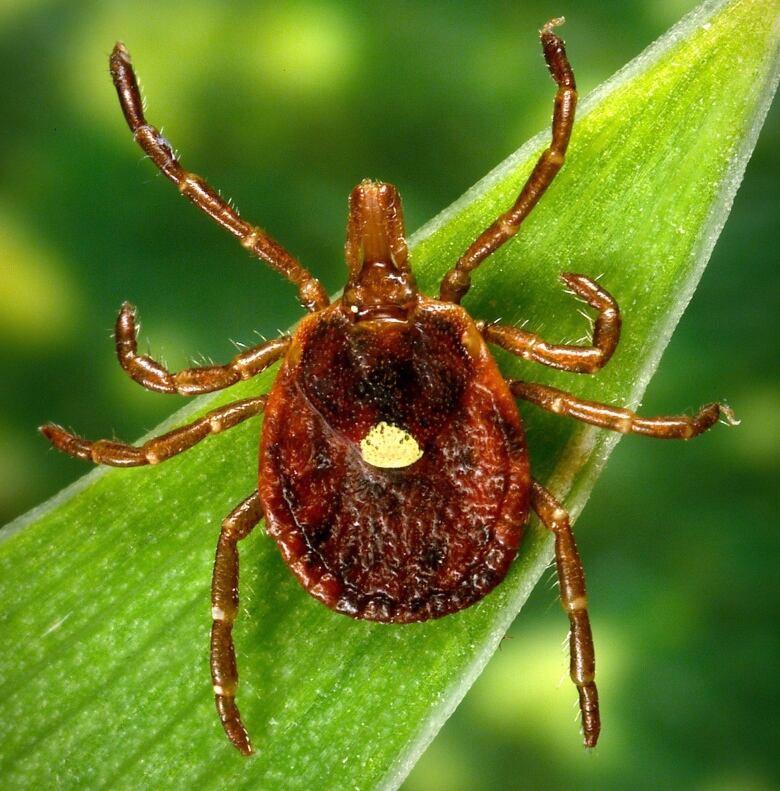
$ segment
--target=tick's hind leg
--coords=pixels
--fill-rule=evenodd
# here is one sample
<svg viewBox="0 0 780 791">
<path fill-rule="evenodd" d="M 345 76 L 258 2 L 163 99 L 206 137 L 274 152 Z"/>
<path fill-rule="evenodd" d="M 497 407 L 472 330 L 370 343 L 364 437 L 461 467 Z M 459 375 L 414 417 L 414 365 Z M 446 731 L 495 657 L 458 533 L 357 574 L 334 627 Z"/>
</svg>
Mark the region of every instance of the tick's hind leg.
<svg viewBox="0 0 780 791">
<path fill-rule="evenodd" d="M 583 568 L 570 525 L 569 515 L 543 486 L 534 480 L 532 485 L 531 505 L 546 528 L 555 535 L 555 555 L 562 605 L 570 620 L 570 676 L 578 690 L 585 747 L 595 747 L 600 731 L 600 719 L 597 689 L 595 683 L 595 655 L 589 618 Z"/>
<path fill-rule="evenodd" d="M 248 734 L 241 721 L 240 714 L 235 702 L 238 676 L 232 633 L 232 626 L 238 610 L 239 560 L 237 542 L 249 534 L 263 516 L 259 493 L 255 491 L 229 514 L 223 523 L 218 543 L 213 571 L 211 600 L 212 608 L 211 651 L 210 664 L 216 707 L 220 720 L 229 739 L 243 755 L 251 755 L 253 751 Z"/>
<path fill-rule="evenodd" d="M 556 19 L 547 23 L 540 33 L 545 60 L 558 89 L 555 97 L 551 144 L 541 155 L 512 207 L 485 229 L 460 258 L 454 267 L 445 274 L 440 286 L 440 299 L 458 303 L 469 289 L 471 280 L 470 273 L 497 249 L 517 233 L 522 223 L 550 185 L 563 164 L 573 125 L 577 95 L 574 75 L 566 55 L 564 43 L 553 31 L 554 26 L 562 23 L 564 19 Z"/>
<path fill-rule="evenodd" d="M 290 336 L 284 336 L 242 351 L 226 365 L 194 367 L 174 373 L 167 370 L 162 364 L 147 356 L 137 354 L 136 309 L 128 303 L 124 303 L 117 318 L 115 329 L 116 350 L 120 364 L 133 380 L 152 391 L 190 396 L 211 392 L 228 387 L 242 380 L 250 378 L 260 373 L 281 357 L 289 348 Z"/>
<path fill-rule="evenodd" d="M 739 424 L 731 409 L 726 405 L 715 403 L 704 405 L 696 415 L 641 417 L 626 408 L 603 404 L 578 398 L 564 391 L 547 386 L 519 381 L 509 381 L 510 389 L 515 396 L 531 402 L 550 412 L 574 418 L 586 423 L 622 433 L 632 433 L 657 438 L 680 439 L 690 439 L 708 430 L 722 416 L 729 425 Z"/>
<path fill-rule="evenodd" d="M 609 361 L 617 346 L 620 337 L 621 321 L 618 305 L 612 296 L 595 281 L 583 275 L 564 272 L 560 277 L 570 290 L 599 312 L 593 327 L 592 346 L 557 345 L 549 344 L 538 336 L 518 328 L 499 324 L 487 324 L 482 330 L 483 337 L 488 341 L 497 345 L 522 358 L 570 372 L 591 374 L 599 370 Z"/>
<path fill-rule="evenodd" d="M 178 428 L 138 446 L 107 440 L 90 441 L 79 437 L 54 424 L 46 424 L 39 429 L 57 449 L 77 458 L 99 464 L 120 467 L 132 467 L 159 463 L 187 450 L 210 435 L 230 429 L 239 423 L 261 413 L 268 397 L 261 396 L 234 402 L 213 410 L 191 424 Z"/>
</svg>

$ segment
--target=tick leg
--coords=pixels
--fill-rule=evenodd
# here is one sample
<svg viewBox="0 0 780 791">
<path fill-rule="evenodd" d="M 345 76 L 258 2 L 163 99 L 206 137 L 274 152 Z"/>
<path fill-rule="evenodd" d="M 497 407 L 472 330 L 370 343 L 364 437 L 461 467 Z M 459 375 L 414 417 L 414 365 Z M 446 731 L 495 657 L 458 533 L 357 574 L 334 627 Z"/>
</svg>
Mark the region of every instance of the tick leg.
<svg viewBox="0 0 780 791">
<path fill-rule="evenodd" d="M 259 494 L 255 491 L 229 514 L 223 522 L 217 548 L 213 571 L 211 601 L 212 605 L 211 651 L 210 664 L 216 706 L 219 717 L 227 736 L 240 752 L 248 757 L 253 752 L 247 731 L 242 724 L 235 698 L 238 681 L 238 675 L 232 633 L 232 627 L 238 608 L 239 560 L 237 542 L 249 534 L 263 515 Z"/>
<path fill-rule="evenodd" d="M 542 153 L 513 206 L 496 220 L 475 240 L 458 261 L 455 267 L 444 276 L 440 286 L 440 299 L 458 303 L 469 289 L 471 281 L 470 273 L 497 249 L 518 232 L 520 226 L 552 182 L 563 164 L 573 125 L 577 95 L 574 75 L 566 55 L 563 41 L 553 33 L 553 27 L 562 23 L 563 19 L 554 19 L 543 27 L 540 34 L 545 60 L 558 89 L 555 97 L 551 145 Z"/>
<path fill-rule="evenodd" d="M 548 411 L 577 419 L 583 422 L 622 433 L 633 433 L 651 437 L 671 439 L 689 439 L 709 429 L 722 416 L 729 425 L 739 424 L 732 411 L 727 405 L 715 403 L 706 404 L 693 416 L 640 417 L 628 409 L 581 399 L 556 388 L 514 380 L 509 382 L 510 388 L 514 395 L 537 405 Z"/>
<path fill-rule="evenodd" d="M 95 463 L 119 467 L 129 467 L 160 463 L 187 450 L 208 436 L 230 429 L 239 423 L 262 412 L 267 400 L 266 395 L 234 402 L 211 411 L 191 424 L 176 429 L 150 440 L 138 447 L 123 443 L 107 440 L 90 441 L 79 437 L 54 424 L 46 424 L 40 428 L 41 433 L 58 449 L 76 458 Z"/>
<path fill-rule="evenodd" d="M 117 42 L 110 57 L 110 70 L 124 115 L 136 141 L 155 164 L 177 187 L 180 193 L 238 239 L 243 247 L 262 260 L 298 287 L 298 297 L 302 305 L 311 312 L 329 305 L 329 300 L 321 284 L 288 252 L 264 231 L 242 219 L 236 209 L 200 177 L 185 170 L 180 163 L 170 143 L 145 119 L 142 100 L 129 54 L 122 42 Z"/>
<path fill-rule="evenodd" d="M 115 330 L 116 351 L 121 366 L 135 381 L 152 391 L 190 396 L 202 394 L 225 388 L 260 373 L 285 354 L 290 344 L 290 336 L 284 336 L 253 347 L 238 354 L 227 365 L 195 367 L 172 373 L 161 364 L 150 357 L 137 354 L 137 332 L 135 319 L 136 311 L 132 305 L 124 303 L 117 318 Z"/>
<path fill-rule="evenodd" d="M 600 730 L 600 719 L 597 689 L 595 683 L 595 656 L 591 629 L 587 607 L 587 598 L 583 568 L 570 525 L 569 516 L 549 491 L 534 480 L 531 493 L 531 505 L 546 528 L 555 535 L 555 556 L 560 589 L 561 603 L 569 618 L 570 624 L 570 676 L 578 691 L 585 747 L 596 746 Z"/>
<path fill-rule="evenodd" d="M 536 335 L 514 327 L 498 324 L 487 324 L 482 330 L 483 338 L 501 347 L 520 357 L 555 368 L 576 373 L 595 373 L 609 361 L 619 341 L 621 322 L 618 305 L 612 296 L 591 279 L 583 275 L 566 273 L 560 277 L 572 291 L 599 312 L 594 324 L 591 346 L 551 345 Z"/>
</svg>

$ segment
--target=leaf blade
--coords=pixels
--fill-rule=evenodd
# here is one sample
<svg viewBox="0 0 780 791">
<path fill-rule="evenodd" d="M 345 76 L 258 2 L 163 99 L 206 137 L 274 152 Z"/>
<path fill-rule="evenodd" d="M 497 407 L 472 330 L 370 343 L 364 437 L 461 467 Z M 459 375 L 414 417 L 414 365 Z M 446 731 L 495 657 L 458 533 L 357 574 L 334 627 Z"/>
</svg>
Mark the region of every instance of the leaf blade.
<svg viewBox="0 0 780 791">
<path fill-rule="evenodd" d="M 248 425 L 158 469 L 92 474 L 77 494 L 61 499 L 57 507 L 28 520 L 0 546 L 3 592 L 14 608 L 3 608 L 2 651 L 2 774 L 17 784 L 46 785 L 54 768 L 66 787 L 85 783 L 118 787 L 193 785 L 215 787 L 263 783 L 263 787 L 395 787 L 483 665 L 550 558 L 548 543 L 538 529 L 530 530 L 508 582 L 477 608 L 432 624 L 392 628 L 353 622 L 327 612 L 299 591 L 270 542 L 257 532 L 243 544 L 242 617 L 236 633 L 242 670 L 241 706 L 262 755 L 248 765 L 226 748 L 211 710 L 206 664 L 208 585 L 215 526 L 232 505 L 254 487 L 255 429 Z M 560 292 L 556 277 L 560 270 L 603 266 L 606 283 L 631 317 L 617 359 L 595 380 L 534 370 L 534 379 L 569 387 L 582 395 L 637 403 L 714 243 L 713 205 L 725 210 L 736 187 L 733 176 L 744 164 L 750 139 L 744 127 L 761 116 L 776 76 L 776 64 L 764 69 L 764 94 L 748 93 L 745 106 L 723 111 L 745 123 L 733 125 L 731 147 L 704 136 L 704 148 L 724 152 L 708 169 L 696 161 L 708 178 L 691 179 L 690 142 L 652 148 L 654 127 L 642 134 L 642 112 L 618 119 L 615 107 L 634 107 L 653 85 L 671 90 L 676 102 L 653 105 L 667 132 L 695 98 L 680 85 L 686 62 L 710 63 L 720 76 L 739 50 L 740 36 L 760 34 L 755 17 L 775 3 L 709 3 L 650 52 L 651 60 L 596 95 L 578 121 L 567 166 L 519 236 L 480 271 L 466 304 L 475 316 L 516 320 L 526 314 L 551 341 L 586 332 L 570 299 Z M 499 178 L 472 191 L 460 216 L 457 210 L 414 237 L 416 270 L 427 291 L 489 218 L 510 201 L 546 136 L 531 142 Z M 579 507 L 615 439 L 528 411 L 530 445 L 549 440 L 551 449 L 534 454 L 535 470 Z M 268 387 L 269 376 L 189 408 L 198 411 Z M 682 206 L 708 209 L 679 234 L 671 221 Z M 38 701 L 44 702 L 21 731 L 7 729 Z M 503 355 L 505 372 L 520 376 L 530 369 Z M 717 45 L 704 40 L 703 23 L 722 36 Z M 762 31 L 770 60 L 777 31 Z M 735 74 L 722 101 L 740 97 Z M 624 222 L 601 228 L 593 219 L 618 217 Z M 595 167 L 602 190 L 594 197 L 589 192 Z M 655 220 L 644 228 L 637 219 L 652 207 Z M 694 185 L 713 186 L 702 200 Z M 713 128 L 723 132 L 727 121 L 718 115 Z M 630 167 L 646 165 L 629 184 Z M 681 46 L 698 55 L 681 58 Z M 678 294 L 670 308 L 663 299 Z"/>
</svg>

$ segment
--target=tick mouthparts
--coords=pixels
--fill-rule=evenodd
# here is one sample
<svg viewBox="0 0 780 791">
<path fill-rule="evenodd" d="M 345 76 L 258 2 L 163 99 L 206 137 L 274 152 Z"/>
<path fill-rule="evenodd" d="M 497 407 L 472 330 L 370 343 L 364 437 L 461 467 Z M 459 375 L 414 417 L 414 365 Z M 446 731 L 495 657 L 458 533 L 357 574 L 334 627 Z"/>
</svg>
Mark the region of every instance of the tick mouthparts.
<svg viewBox="0 0 780 791">
<path fill-rule="evenodd" d="M 362 191 L 363 201 L 361 206 L 362 224 L 361 228 L 363 259 L 363 263 L 388 262 L 392 256 L 388 235 L 387 218 L 379 201 L 378 191 L 371 183 L 368 188 Z"/>
<path fill-rule="evenodd" d="M 365 264 L 382 264 L 393 267 L 400 272 L 409 272 L 408 252 L 404 236 L 404 224 L 400 197 L 394 185 L 369 180 L 365 180 L 353 189 L 349 199 L 349 216 L 346 249 L 346 257 L 352 276 L 357 275 Z"/>
</svg>

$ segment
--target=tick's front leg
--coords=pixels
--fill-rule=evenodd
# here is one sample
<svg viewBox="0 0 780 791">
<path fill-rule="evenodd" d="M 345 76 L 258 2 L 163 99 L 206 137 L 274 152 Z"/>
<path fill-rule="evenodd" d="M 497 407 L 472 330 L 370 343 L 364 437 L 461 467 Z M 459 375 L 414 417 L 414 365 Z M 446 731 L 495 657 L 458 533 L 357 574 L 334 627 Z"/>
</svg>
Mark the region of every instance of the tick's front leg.
<svg viewBox="0 0 780 791">
<path fill-rule="evenodd" d="M 577 93 L 574 75 L 566 55 L 564 43 L 552 30 L 564 21 L 561 17 L 545 24 L 540 33 L 544 56 L 550 72 L 558 87 L 554 102 L 551 144 L 541 155 L 513 205 L 484 230 L 460 258 L 454 267 L 446 273 L 440 284 L 440 299 L 458 304 L 470 287 L 472 273 L 483 261 L 517 233 L 522 223 L 543 195 L 563 165 L 574 121 Z"/>
<path fill-rule="evenodd" d="M 555 556 L 559 582 L 561 603 L 570 620 L 570 676 L 578 691 L 585 746 L 590 748 L 596 745 L 601 728 L 597 688 L 595 684 L 595 655 L 587 605 L 587 599 L 583 568 L 570 525 L 569 514 L 543 486 L 533 481 L 530 503 L 542 522 L 555 536 Z"/>
<path fill-rule="evenodd" d="M 253 752 L 248 734 L 241 721 L 240 713 L 235 702 L 235 696 L 238 683 L 238 674 L 232 632 L 232 628 L 238 609 L 239 569 L 238 542 L 249 534 L 264 515 L 259 495 L 256 490 L 229 514 L 222 524 L 213 570 L 211 601 L 212 605 L 211 651 L 210 664 L 216 707 L 220 720 L 229 739 L 243 755 L 250 756 Z"/>
<path fill-rule="evenodd" d="M 117 354 L 121 366 L 133 379 L 147 389 L 157 392 L 172 393 L 187 396 L 199 395 L 228 387 L 242 380 L 250 378 L 260 373 L 284 355 L 290 344 L 290 336 L 283 336 L 248 349 L 235 356 L 227 365 L 195 367 L 172 373 L 161 364 L 148 356 L 137 354 L 137 332 L 135 319 L 136 309 L 128 303 L 124 303 L 117 318 L 115 329 L 115 338 Z"/>
<path fill-rule="evenodd" d="M 307 310 L 313 311 L 326 307 L 330 301 L 321 284 L 296 259 L 262 229 L 249 223 L 240 217 L 238 211 L 202 178 L 184 169 L 170 144 L 155 127 L 147 122 L 144 113 L 143 103 L 129 53 L 121 42 L 117 42 L 110 57 L 110 70 L 125 118 L 136 141 L 154 163 L 177 187 L 179 192 L 238 239 L 243 247 L 258 257 L 297 286 L 299 300 Z"/>
<path fill-rule="evenodd" d="M 596 282 L 584 275 L 564 273 L 560 279 L 577 295 L 598 311 L 593 330 L 592 346 L 558 345 L 549 344 L 538 336 L 520 329 L 498 323 L 485 325 L 482 329 L 483 337 L 489 342 L 493 343 L 522 358 L 570 372 L 591 374 L 601 369 L 609 360 L 614 352 L 620 338 L 621 320 L 618 305 L 612 296 Z"/>
</svg>

